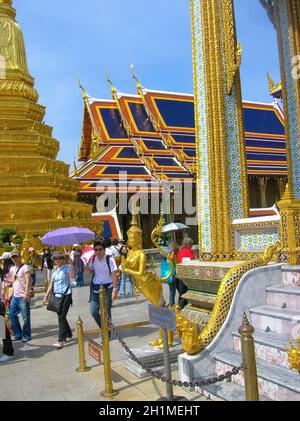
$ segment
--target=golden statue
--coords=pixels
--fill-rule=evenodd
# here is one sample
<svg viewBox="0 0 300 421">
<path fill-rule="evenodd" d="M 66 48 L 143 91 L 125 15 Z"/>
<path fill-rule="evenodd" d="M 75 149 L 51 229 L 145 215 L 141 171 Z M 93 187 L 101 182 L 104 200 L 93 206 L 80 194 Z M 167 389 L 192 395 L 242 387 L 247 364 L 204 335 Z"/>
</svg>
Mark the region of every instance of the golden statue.
<svg viewBox="0 0 300 421">
<path fill-rule="evenodd" d="M 168 280 L 171 276 L 173 272 L 174 266 L 172 261 L 164 251 L 158 244 L 158 239 L 161 233 L 165 221 L 162 215 L 156 227 L 151 234 L 152 241 L 162 254 L 168 259 L 170 266 L 170 272 L 163 278 L 158 277 L 155 273 L 146 271 L 146 264 L 147 260 L 145 252 L 142 247 L 142 231 L 139 227 L 137 221 L 137 216 L 133 215 L 131 226 L 127 233 L 128 238 L 127 245 L 128 251 L 126 259 L 123 255 L 121 263 L 122 271 L 132 276 L 135 289 L 140 291 L 152 305 L 159 306 L 162 296 L 162 283 Z M 157 340 L 150 343 L 150 345 L 162 347 L 162 332 L 160 332 L 160 338 Z M 171 347 L 173 344 L 173 336 L 172 332 L 168 332 L 168 342 Z"/>
<path fill-rule="evenodd" d="M 157 241 L 164 223 L 163 217 L 161 217 L 156 227 L 153 231 L 151 237 L 152 240 L 161 253 L 168 258 L 170 265 L 170 273 L 163 278 L 159 278 L 155 273 L 146 271 L 146 264 L 147 260 L 145 252 L 142 247 L 142 231 L 138 226 L 136 215 L 133 215 L 131 226 L 127 233 L 128 237 L 127 245 L 128 251 L 127 257 L 122 257 L 122 270 L 128 274 L 132 275 L 135 288 L 141 292 L 148 300 L 152 304 L 159 307 L 162 294 L 162 283 L 168 280 L 172 274 L 174 266 L 172 261 L 157 243 Z"/>
</svg>

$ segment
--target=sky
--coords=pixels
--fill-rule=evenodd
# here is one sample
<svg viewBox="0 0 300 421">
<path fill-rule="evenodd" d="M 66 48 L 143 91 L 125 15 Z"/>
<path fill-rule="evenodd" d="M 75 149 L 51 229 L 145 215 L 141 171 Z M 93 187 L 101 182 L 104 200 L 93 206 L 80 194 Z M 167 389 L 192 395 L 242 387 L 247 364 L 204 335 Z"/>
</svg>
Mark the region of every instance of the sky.
<svg viewBox="0 0 300 421">
<path fill-rule="evenodd" d="M 80 144 L 82 127 L 83 107 L 82 96 L 77 84 L 78 74 L 87 92 L 93 97 L 111 99 L 109 87 L 105 79 L 106 70 L 117 89 L 122 92 L 136 94 L 135 85 L 130 73 L 130 65 L 135 64 L 135 71 L 143 86 L 152 89 L 189 93 L 193 91 L 191 31 L 190 20 L 189 0 L 84 0 L 14 0 L 14 6 L 17 10 L 17 19 L 24 33 L 28 64 L 40 96 L 39 102 L 46 107 L 45 122 L 54 128 L 53 136 L 60 141 L 59 159 L 71 164 L 71 170 Z M 272 99 L 269 94 L 266 75 L 269 71 L 275 81 L 280 81 L 276 33 L 265 12 L 258 0 L 235 0 L 238 37 L 243 49 L 243 57 L 241 69 L 242 93 L 245 100 L 271 103 Z"/>
</svg>

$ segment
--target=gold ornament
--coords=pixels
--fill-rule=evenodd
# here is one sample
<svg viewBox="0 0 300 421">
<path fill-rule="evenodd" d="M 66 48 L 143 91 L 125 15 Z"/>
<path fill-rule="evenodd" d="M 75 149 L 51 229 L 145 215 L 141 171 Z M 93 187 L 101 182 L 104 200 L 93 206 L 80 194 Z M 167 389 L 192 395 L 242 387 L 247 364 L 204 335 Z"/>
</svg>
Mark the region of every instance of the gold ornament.
<svg viewBox="0 0 300 421">
<path fill-rule="evenodd" d="M 288 354 L 289 368 L 298 370 L 299 375 L 300 373 L 300 339 L 297 339 L 296 341 L 297 345 L 297 349 L 294 344 L 291 340 L 289 340 L 290 348 L 291 349 L 287 350 Z"/>
</svg>

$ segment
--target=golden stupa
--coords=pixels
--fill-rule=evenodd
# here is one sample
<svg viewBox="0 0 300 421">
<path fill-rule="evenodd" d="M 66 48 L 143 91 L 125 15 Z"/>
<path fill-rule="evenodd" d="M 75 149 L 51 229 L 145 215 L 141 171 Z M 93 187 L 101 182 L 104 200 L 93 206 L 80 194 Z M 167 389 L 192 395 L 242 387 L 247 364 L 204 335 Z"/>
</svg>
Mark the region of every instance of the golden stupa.
<svg viewBox="0 0 300 421">
<path fill-rule="evenodd" d="M 59 148 L 59 142 L 52 137 L 52 128 L 42 123 L 45 113 L 45 108 L 38 103 L 38 94 L 34 87 L 34 79 L 30 76 L 27 64 L 24 41 L 22 31 L 15 19 L 16 12 L 12 5 L 12 0 L 0 0 L 0 228 L 9 227 L 16 229 L 19 234 L 42 235 L 52 229 L 70 226 L 77 226 L 95 228 L 91 220 L 91 206 L 76 201 L 79 185 L 78 181 L 69 178 L 69 165 L 56 159 Z"/>
</svg>

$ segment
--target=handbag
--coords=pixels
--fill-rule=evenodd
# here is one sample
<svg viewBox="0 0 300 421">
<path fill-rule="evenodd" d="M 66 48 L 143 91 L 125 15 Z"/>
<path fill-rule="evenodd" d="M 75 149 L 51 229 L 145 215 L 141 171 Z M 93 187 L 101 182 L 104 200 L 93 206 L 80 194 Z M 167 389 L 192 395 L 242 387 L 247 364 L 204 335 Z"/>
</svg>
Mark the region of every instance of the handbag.
<svg viewBox="0 0 300 421">
<path fill-rule="evenodd" d="M 68 286 L 64 293 L 62 294 L 55 294 L 53 290 L 53 288 L 51 292 L 47 306 L 47 310 L 50 311 L 60 314 L 62 306 L 66 293 L 68 290 L 70 286 L 69 284 Z"/>
<path fill-rule="evenodd" d="M 1 316 L 5 317 L 6 313 L 6 309 L 5 305 L 1 299 L 0 297 L 0 316 Z"/>
</svg>

